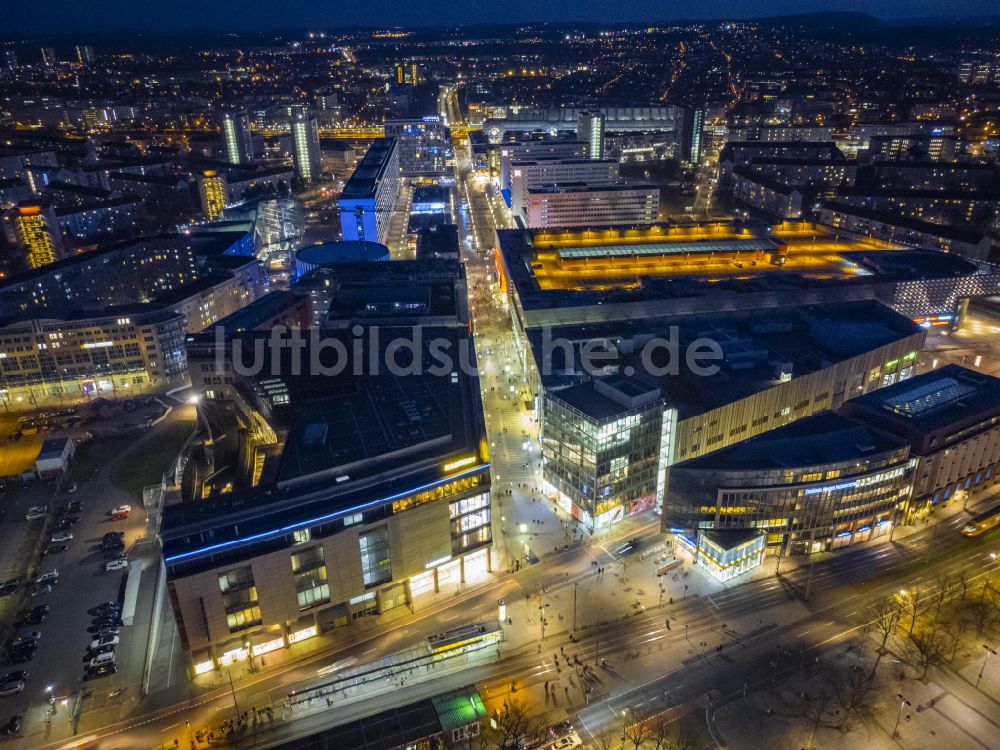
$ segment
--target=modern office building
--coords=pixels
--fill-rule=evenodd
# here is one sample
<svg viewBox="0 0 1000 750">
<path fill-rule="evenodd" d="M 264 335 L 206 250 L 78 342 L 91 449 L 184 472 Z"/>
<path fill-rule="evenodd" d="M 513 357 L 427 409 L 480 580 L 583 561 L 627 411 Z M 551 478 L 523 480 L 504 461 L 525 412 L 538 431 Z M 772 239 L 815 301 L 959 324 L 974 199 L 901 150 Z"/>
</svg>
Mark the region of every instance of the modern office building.
<svg viewBox="0 0 1000 750">
<path fill-rule="evenodd" d="M 0 319 L 0 398 L 8 410 L 35 409 L 41 400 L 76 399 L 86 396 L 116 396 L 135 395 L 180 384 L 187 374 L 184 344 L 184 317 L 172 310 L 155 305 L 130 305 L 103 309 L 98 312 L 48 313 L 42 316 Z"/>
<path fill-rule="evenodd" d="M 16 51 L 8 49 L 4 49 L 0 54 L 0 61 L 5 69 L 12 70 L 18 68 L 18 61 Z"/>
<path fill-rule="evenodd" d="M 700 139 L 705 110 L 682 106 L 654 104 L 645 106 L 628 106 L 586 107 L 587 111 L 603 114 L 603 157 L 629 161 L 639 157 L 646 159 L 674 158 L 689 161 L 692 153 L 701 154 Z M 483 129 L 491 143 L 501 144 L 518 136 L 564 132 L 578 133 L 580 109 L 573 107 L 534 108 L 517 105 L 496 106 L 483 123 Z"/>
<path fill-rule="evenodd" d="M 660 191 L 658 186 L 635 183 L 598 183 L 567 182 L 553 185 L 543 185 L 526 189 L 523 219 L 528 228 L 580 227 L 599 227 L 623 223 L 634 226 L 648 225 L 656 222 L 658 216 Z"/>
<path fill-rule="evenodd" d="M 192 672 L 197 674 L 291 646 L 318 634 L 419 601 L 423 595 L 483 576 L 491 568 L 492 520 L 489 464 L 478 381 L 454 366 L 436 374 L 393 374 L 385 366 L 358 376 L 353 365 L 323 376 L 293 375 L 286 349 L 280 368 L 253 376 L 234 373 L 231 387 L 204 390 L 200 408 L 234 409 L 258 439 L 235 459 L 255 479 L 251 489 L 223 492 L 210 482 L 198 482 L 199 497 L 165 507 L 161 530 L 169 596 Z M 431 341 L 450 341 L 453 350 L 471 345 L 466 326 L 425 327 L 416 351 L 429 358 Z M 380 360 L 390 339 L 413 328 L 382 329 L 382 345 L 365 336 L 361 357 Z M 215 364 L 214 353 L 192 361 L 192 371 Z M 350 329 L 330 332 L 351 350 Z M 218 461 L 197 474 L 210 479 L 220 467 Z M 252 334 L 233 334 L 230 345 L 240 336 L 253 350 Z"/>
<path fill-rule="evenodd" d="M 821 552 L 884 535 L 906 518 L 913 470 L 906 441 L 830 412 L 809 417 L 698 458 L 677 463 L 669 468 L 669 487 L 663 513 L 663 527 L 717 577 L 725 580 L 760 564 L 764 555 L 783 556 Z"/>
<path fill-rule="evenodd" d="M 585 141 L 588 145 L 588 158 L 593 159 L 604 159 L 604 137 L 606 118 L 602 112 L 597 110 L 582 110 L 577 113 L 577 139 Z"/>
<path fill-rule="evenodd" d="M 46 66 L 54 66 L 59 62 L 54 49 L 50 47 L 41 47 L 41 54 L 42 64 Z"/>
<path fill-rule="evenodd" d="M 339 206 L 342 240 L 364 240 L 386 243 L 391 214 L 395 208 L 398 197 L 400 176 L 399 157 L 395 138 L 376 139 L 344 187 L 339 200 Z"/>
<path fill-rule="evenodd" d="M 250 128 L 249 117 L 246 112 L 224 112 L 221 118 L 221 126 L 227 159 L 230 164 L 237 165 L 247 165 L 254 161 L 254 154 Z"/>
<path fill-rule="evenodd" d="M 545 490 L 568 513 L 592 533 L 605 528 L 637 512 L 662 505 L 666 466 L 670 463 L 677 412 L 667 407 L 659 387 L 635 378 L 611 376 L 594 379 L 545 394 L 542 420 L 543 428 L 541 441 Z"/>
<path fill-rule="evenodd" d="M 500 143 L 490 151 L 496 154 L 496 168 L 491 167 L 491 172 L 499 176 L 501 190 L 510 190 L 512 179 L 511 163 L 545 159 L 578 161 L 588 159 L 588 144 L 584 141 L 566 137 L 541 136 L 536 134 L 516 134 L 515 140 Z"/>
<path fill-rule="evenodd" d="M 429 177 L 445 175 L 452 156 L 452 149 L 449 129 L 437 115 L 430 115 L 422 118 L 398 120 L 387 120 L 384 125 L 385 137 L 396 139 L 400 172 L 403 177 Z"/>
<path fill-rule="evenodd" d="M 909 506 L 910 520 L 921 519 L 935 508 L 947 503 L 961 503 L 964 508 L 976 493 L 982 492 L 996 483 L 1000 462 L 1000 379 L 955 365 L 949 365 L 846 402 L 839 413 L 904 440 L 910 446 L 910 455 L 916 464 L 911 478 L 912 490 Z"/>
<path fill-rule="evenodd" d="M 605 159 L 561 159 L 557 157 L 541 157 L 529 160 L 509 161 L 510 180 L 508 192 L 504 192 L 504 198 L 509 197 L 509 207 L 513 216 L 524 218 L 527 201 L 527 191 L 532 188 L 548 185 L 559 185 L 567 183 L 594 183 L 605 184 L 617 182 L 619 175 L 619 166 L 617 160 Z"/>
<path fill-rule="evenodd" d="M 318 179 L 322 170 L 321 155 L 317 122 L 315 116 L 304 112 L 298 112 L 291 118 L 291 129 L 293 152 L 293 159 L 296 175 L 302 180 L 308 183 Z"/>
<path fill-rule="evenodd" d="M 36 202 L 20 203 L 13 211 L 13 221 L 16 240 L 23 254 L 23 263 L 26 268 L 35 269 L 51 264 L 68 256 L 70 251 L 64 239 L 55 208 L 49 201 Z"/>
</svg>

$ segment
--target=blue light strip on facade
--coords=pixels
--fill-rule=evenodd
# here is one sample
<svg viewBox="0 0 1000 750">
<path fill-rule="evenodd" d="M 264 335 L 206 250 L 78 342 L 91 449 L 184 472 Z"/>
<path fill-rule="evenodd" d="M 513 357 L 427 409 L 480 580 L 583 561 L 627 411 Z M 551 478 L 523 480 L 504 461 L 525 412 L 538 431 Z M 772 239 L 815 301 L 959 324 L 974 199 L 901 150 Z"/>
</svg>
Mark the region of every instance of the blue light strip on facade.
<svg viewBox="0 0 1000 750">
<path fill-rule="evenodd" d="M 164 558 L 164 564 L 170 564 L 190 557 L 203 555 L 212 552 L 278 535 L 304 527 L 335 519 L 344 516 L 378 505 L 385 504 L 414 493 L 423 491 L 447 482 L 490 468 L 492 463 L 486 463 L 427 484 L 386 497 L 317 517 L 246 537 L 222 542 L 199 549 Z"/>
</svg>

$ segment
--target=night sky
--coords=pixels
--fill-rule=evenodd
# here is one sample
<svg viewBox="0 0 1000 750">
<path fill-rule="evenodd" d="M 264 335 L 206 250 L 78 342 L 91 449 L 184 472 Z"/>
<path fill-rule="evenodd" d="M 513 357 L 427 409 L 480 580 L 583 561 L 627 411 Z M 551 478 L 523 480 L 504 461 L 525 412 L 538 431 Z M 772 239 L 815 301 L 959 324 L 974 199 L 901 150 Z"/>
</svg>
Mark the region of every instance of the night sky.
<svg viewBox="0 0 1000 750">
<path fill-rule="evenodd" d="M 362 2 L 316 0 L 49 0 L 6 0 L 3 5 L 0 37 L 109 31 L 125 29 L 173 31 L 180 30 L 229 29 L 240 31 L 357 25 L 371 26 L 491 22 L 556 21 L 635 22 L 700 18 L 734 18 L 838 10 L 864 12 L 888 20 L 918 17 L 997 14 L 1000 10 L 998 0 L 842 0 L 836 3 L 819 0 L 711 0 L 685 3 L 650 0 L 529 0 L 477 0 L 461 3 L 450 0 L 366 0 Z"/>
</svg>

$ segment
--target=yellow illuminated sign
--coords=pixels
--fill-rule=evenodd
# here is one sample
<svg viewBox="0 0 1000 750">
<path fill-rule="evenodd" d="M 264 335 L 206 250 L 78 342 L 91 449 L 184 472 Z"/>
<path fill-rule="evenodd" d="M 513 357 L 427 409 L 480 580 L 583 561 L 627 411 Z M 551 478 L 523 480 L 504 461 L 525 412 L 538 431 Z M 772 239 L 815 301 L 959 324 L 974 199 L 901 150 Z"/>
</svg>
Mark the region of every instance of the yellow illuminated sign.
<svg viewBox="0 0 1000 750">
<path fill-rule="evenodd" d="M 468 456 L 446 464 L 442 467 L 445 472 L 449 472 L 475 463 L 477 460 L 477 456 Z"/>
</svg>

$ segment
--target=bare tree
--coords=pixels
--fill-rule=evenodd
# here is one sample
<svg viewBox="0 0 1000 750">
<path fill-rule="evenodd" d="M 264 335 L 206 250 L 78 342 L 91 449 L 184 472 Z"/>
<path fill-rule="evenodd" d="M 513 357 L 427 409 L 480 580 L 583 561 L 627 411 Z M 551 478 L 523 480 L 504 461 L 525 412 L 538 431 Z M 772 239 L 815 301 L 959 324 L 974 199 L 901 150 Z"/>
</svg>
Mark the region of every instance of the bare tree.
<svg viewBox="0 0 1000 750">
<path fill-rule="evenodd" d="M 915 628 L 918 618 L 922 613 L 920 600 L 921 588 L 915 586 L 911 592 L 902 592 L 898 600 L 905 614 L 909 618 L 909 623 L 907 631 L 907 637 L 911 636 Z"/>
<path fill-rule="evenodd" d="M 480 736 L 480 746 L 485 750 L 504 750 L 522 747 L 537 739 L 546 725 L 544 717 L 531 715 L 527 707 L 518 701 L 507 699 L 499 710 L 494 711 L 487 724 L 487 728 Z"/>
<path fill-rule="evenodd" d="M 593 735 L 593 742 L 591 743 L 595 750 L 618 750 L 622 747 L 621 742 L 621 734 L 616 728 L 608 727 Z"/>
<path fill-rule="evenodd" d="M 648 712 L 642 709 L 629 708 L 621 714 L 622 738 L 622 745 L 637 750 L 644 747 L 652 735 L 652 727 L 653 723 Z"/>
<path fill-rule="evenodd" d="M 920 670 L 919 679 L 923 679 L 931 667 L 942 665 L 946 660 L 947 641 L 939 625 L 935 623 L 928 623 L 908 634 L 905 648 L 906 658 Z"/>
<path fill-rule="evenodd" d="M 902 615 L 902 610 L 898 599 L 890 594 L 878 598 L 869 605 L 866 612 L 869 622 L 881 639 L 876 658 L 870 673 L 870 677 L 874 677 L 882 657 L 885 651 L 888 640 L 896 631 Z"/>
<path fill-rule="evenodd" d="M 963 605 L 967 598 L 970 589 L 974 586 L 974 582 L 968 570 L 962 568 L 955 576 L 955 584 L 959 594 L 959 605 Z"/>
<path fill-rule="evenodd" d="M 839 666 L 832 676 L 832 682 L 835 701 L 837 708 L 838 725 L 844 729 L 849 729 L 855 720 L 868 726 L 874 719 L 880 706 L 879 693 L 873 678 L 873 672 L 868 672 L 859 664 Z"/>
<path fill-rule="evenodd" d="M 694 750 L 696 743 L 689 737 L 685 735 L 668 721 L 654 718 L 650 720 L 649 736 L 646 747 L 650 750 Z"/>
<path fill-rule="evenodd" d="M 956 585 L 956 580 L 954 575 L 950 573 L 939 573 L 934 580 L 935 591 L 931 601 L 934 612 L 934 617 L 935 621 L 940 621 L 940 613 L 943 606 Z"/>
</svg>

